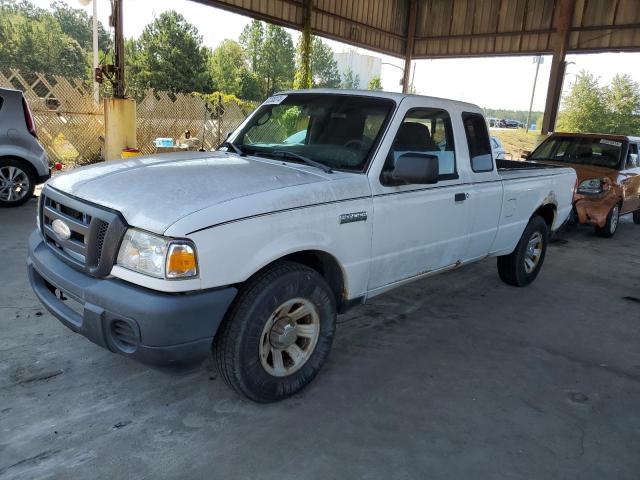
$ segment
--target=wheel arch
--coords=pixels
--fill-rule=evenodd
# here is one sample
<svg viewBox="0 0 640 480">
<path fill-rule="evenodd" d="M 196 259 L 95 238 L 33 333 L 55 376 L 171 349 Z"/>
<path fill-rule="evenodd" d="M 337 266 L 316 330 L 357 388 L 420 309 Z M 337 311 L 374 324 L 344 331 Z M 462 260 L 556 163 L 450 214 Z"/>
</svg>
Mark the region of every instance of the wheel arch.
<svg viewBox="0 0 640 480">
<path fill-rule="evenodd" d="M 14 155 L 0 155 L 0 161 L 5 160 L 12 160 L 17 161 L 24 165 L 29 172 L 32 177 L 33 181 L 36 182 L 39 175 L 36 169 L 30 161 L 24 158 Z"/>
<path fill-rule="evenodd" d="M 557 213 L 557 206 L 553 202 L 549 202 L 543 204 L 536 209 L 532 216 L 532 218 L 535 216 L 540 216 L 544 220 L 548 227 L 550 232 L 552 231 L 556 219 Z"/>
<path fill-rule="evenodd" d="M 271 261 L 258 270 L 253 276 L 265 270 L 282 261 L 286 261 L 298 263 L 314 270 L 320 274 L 325 280 L 334 294 L 338 311 L 342 311 L 347 302 L 348 297 L 347 280 L 346 272 L 337 258 L 333 255 L 323 250 L 313 249 L 307 249 L 288 253 L 281 256 Z"/>
</svg>

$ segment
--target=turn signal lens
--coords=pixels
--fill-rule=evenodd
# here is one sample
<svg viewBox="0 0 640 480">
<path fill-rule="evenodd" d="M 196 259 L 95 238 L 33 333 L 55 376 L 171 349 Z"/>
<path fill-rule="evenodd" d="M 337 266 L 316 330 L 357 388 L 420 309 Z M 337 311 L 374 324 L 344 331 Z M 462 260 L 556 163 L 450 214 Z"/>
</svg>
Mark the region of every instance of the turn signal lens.
<svg viewBox="0 0 640 480">
<path fill-rule="evenodd" d="M 166 278 L 179 278 L 192 277 L 197 275 L 197 262 L 194 248 L 190 245 L 186 244 L 171 244 L 168 251 L 166 267 Z"/>
</svg>

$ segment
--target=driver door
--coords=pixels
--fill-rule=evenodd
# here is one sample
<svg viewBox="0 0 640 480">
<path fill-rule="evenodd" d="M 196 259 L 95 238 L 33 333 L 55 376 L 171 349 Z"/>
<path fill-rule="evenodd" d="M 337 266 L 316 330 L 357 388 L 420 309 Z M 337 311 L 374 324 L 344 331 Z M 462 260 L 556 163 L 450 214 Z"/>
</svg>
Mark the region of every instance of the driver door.
<svg viewBox="0 0 640 480">
<path fill-rule="evenodd" d="M 385 141 L 378 154 L 385 158 L 378 158 L 370 173 L 373 196 L 374 219 L 372 245 L 372 258 L 369 286 L 370 295 L 379 293 L 394 284 L 460 263 L 466 250 L 467 245 L 469 204 L 466 186 L 458 167 L 459 159 L 455 153 L 467 151 L 456 147 L 452 124 L 459 116 L 458 111 L 439 108 L 425 108 L 423 98 L 419 101 L 410 98 L 404 100 L 394 122 L 396 134 L 393 140 Z M 384 171 L 392 169 L 395 159 L 405 152 L 419 152 L 437 156 L 439 160 L 439 178 L 437 184 L 423 185 L 391 185 L 385 179 Z"/>
</svg>

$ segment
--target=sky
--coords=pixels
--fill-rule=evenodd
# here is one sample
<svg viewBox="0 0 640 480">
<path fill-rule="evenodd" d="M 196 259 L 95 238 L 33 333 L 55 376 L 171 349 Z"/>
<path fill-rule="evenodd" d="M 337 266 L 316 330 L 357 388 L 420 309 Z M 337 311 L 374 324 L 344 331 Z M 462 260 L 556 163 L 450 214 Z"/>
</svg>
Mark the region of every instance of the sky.
<svg viewBox="0 0 640 480">
<path fill-rule="evenodd" d="M 493 57 L 461 59 L 418 60 L 414 62 L 414 88 L 421 94 L 471 102 L 486 108 L 497 108 L 527 110 L 530 102 L 536 67 L 532 56 L 515 57 Z M 124 0 L 124 31 L 126 37 L 138 37 L 145 26 L 165 10 L 177 10 L 191 23 L 197 27 L 206 46 L 214 48 L 226 38 L 237 40 L 244 26 L 250 22 L 250 18 L 187 0 Z M 587 70 L 599 77 L 602 85 L 608 84 L 614 75 L 628 73 L 635 81 L 640 83 L 640 53 L 606 53 L 592 54 L 568 55 L 566 61 L 573 62 L 567 66 L 564 88 L 565 93 L 581 70 Z M 533 111 L 543 111 L 549 76 L 551 56 L 545 56 L 539 72 L 533 106 Z M 402 73 L 400 69 L 382 64 L 381 80 L 385 91 L 401 91 L 400 81 Z M 110 11 L 110 0 L 96 0 L 98 4 L 98 18 L 107 27 Z M 354 49 L 359 53 L 377 56 L 387 63 L 403 68 L 404 60 L 360 49 Z M 329 40 L 324 40 L 338 53 L 354 48 L 345 44 Z M 65 0 L 70 6 L 86 9 L 91 16 L 93 6 L 82 7 L 80 0 Z M 37 5 L 46 8 L 53 0 L 30 0 Z M 296 40 L 299 32 L 289 30 Z"/>
</svg>

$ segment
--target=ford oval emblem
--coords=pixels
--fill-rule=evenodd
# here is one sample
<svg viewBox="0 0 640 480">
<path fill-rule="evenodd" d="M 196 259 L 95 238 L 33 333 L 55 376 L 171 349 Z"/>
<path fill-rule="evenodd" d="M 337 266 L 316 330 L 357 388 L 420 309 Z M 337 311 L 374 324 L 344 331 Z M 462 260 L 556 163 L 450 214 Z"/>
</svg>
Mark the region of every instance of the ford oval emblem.
<svg viewBox="0 0 640 480">
<path fill-rule="evenodd" d="M 60 240 L 68 240 L 71 236 L 71 232 L 70 228 L 67 223 L 60 219 L 55 219 L 52 223 L 52 228 L 56 235 Z"/>
</svg>

